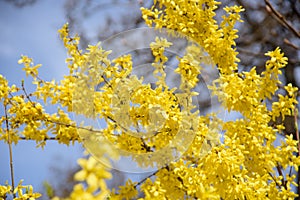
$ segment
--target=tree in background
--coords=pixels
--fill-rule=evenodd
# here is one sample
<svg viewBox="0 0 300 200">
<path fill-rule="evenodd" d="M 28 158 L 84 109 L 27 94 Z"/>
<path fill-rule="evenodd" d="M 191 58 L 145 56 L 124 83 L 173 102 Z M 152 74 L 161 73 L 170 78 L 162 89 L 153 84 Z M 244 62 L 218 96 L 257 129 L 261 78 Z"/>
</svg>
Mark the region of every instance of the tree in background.
<svg viewBox="0 0 300 200">
<path fill-rule="evenodd" d="M 241 21 L 239 13 L 244 9 L 238 6 L 224 7 L 225 14 L 219 22 L 215 19 L 217 9 L 220 3 L 215 1 L 155 1 L 152 7 L 141 9 L 143 18 L 147 25 L 176 31 L 193 39 L 199 46 L 188 46 L 187 52 L 183 57 L 179 57 L 176 72 L 180 75 L 181 81 L 178 92 L 169 87 L 165 80 L 165 66 L 168 59 L 164 52 L 174 44 L 163 38 L 158 38 L 150 44 L 153 57 L 154 76 L 157 78 L 155 88 L 148 84 L 143 84 L 142 80 L 132 75 L 132 59 L 130 55 L 124 55 L 114 60 L 107 58 L 110 52 L 102 49 L 100 45 L 90 46 L 84 51 L 79 48 L 79 36 L 70 36 L 69 26 L 65 25 L 59 32 L 69 55 L 67 59 L 70 72 L 63 80 L 47 82 L 38 76 L 38 69 L 41 65 L 35 65 L 32 59 L 24 56 L 19 61 L 27 75 L 31 76 L 36 89 L 33 93 L 28 93 L 23 82 L 18 86 L 9 86 L 7 80 L 1 75 L 0 97 L 4 108 L 2 119 L 1 139 L 7 142 L 10 149 L 13 143 L 17 144 L 19 139 L 28 139 L 35 140 L 40 148 L 46 145 L 47 140 L 56 140 L 60 143 L 68 145 L 75 142 L 102 141 L 104 145 L 97 152 L 99 157 L 103 157 L 107 154 L 114 159 L 120 155 L 103 141 L 104 137 L 121 149 L 133 152 L 137 155 L 155 152 L 160 150 L 176 137 L 178 130 L 195 135 L 187 150 L 176 160 L 163 165 L 157 170 L 138 182 L 128 180 L 124 186 L 109 190 L 104 179 L 112 178 L 109 169 L 91 157 L 77 161 L 82 169 L 73 176 L 79 183 L 75 185 L 68 199 L 131 199 L 139 197 L 146 199 L 285 199 L 298 197 L 292 189 L 292 185 L 297 186 L 295 171 L 299 167 L 298 125 L 294 125 L 295 135 L 285 133 L 285 124 L 277 121 L 279 117 L 283 120 L 289 116 L 297 121 L 297 104 L 298 88 L 290 84 L 284 84 L 279 80 L 282 69 L 288 64 L 287 59 L 278 47 L 265 54 L 268 58 L 263 68 L 252 67 L 248 70 L 238 69 L 239 60 L 236 48 L 237 31 L 234 27 L 236 22 Z M 220 77 L 214 81 L 210 88 L 219 99 L 226 110 L 240 112 L 243 118 L 236 120 L 224 121 L 214 115 L 200 116 L 191 104 L 194 94 L 193 89 L 199 82 L 198 76 L 201 72 L 201 46 L 208 53 L 219 70 Z M 11 184 L 0 186 L 0 194 L 3 199 L 12 194 L 16 199 L 39 198 L 39 194 L 33 192 L 31 186 L 15 185 L 13 175 L 13 168 L 11 164 Z M 140 124 L 148 130 L 153 130 L 149 122 L 151 114 L 165 121 L 161 131 L 146 139 L 131 136 L 129 126 L 138 129 Z M 101 117 L 108 125 L 100 131 L 88 126 L 78 125 L 69 118 L 67 112 L 73 112 L 93 118 Z M 207 138 L 214 132 L 213 128 L 224 131 L 224 141 L 213 145 L 208 153 L 203 156 L 200 150 L 214 139 Z M 48 114 L 42 106 L 47 100 L 58 107 L 57 113 Z M 273 145 L 278 133 L 286 137 L 278 147 Z M 134 158 L 140 166 L 151 165 L 151 161 Z M 268 10 L 276 13 L 269 4 Z M 123 114 L 129 113 L 131 121 Z M 157 105 L 165 109 L 163 113 Z M 160 160 L 169 159 L 162 156 Z M 133 108 L 128 105 L 139 105 Z M 177 145 L 175 151 L 181 148 Z M 218 125 L 211 126 L 212 122 Z"/>
</svg>

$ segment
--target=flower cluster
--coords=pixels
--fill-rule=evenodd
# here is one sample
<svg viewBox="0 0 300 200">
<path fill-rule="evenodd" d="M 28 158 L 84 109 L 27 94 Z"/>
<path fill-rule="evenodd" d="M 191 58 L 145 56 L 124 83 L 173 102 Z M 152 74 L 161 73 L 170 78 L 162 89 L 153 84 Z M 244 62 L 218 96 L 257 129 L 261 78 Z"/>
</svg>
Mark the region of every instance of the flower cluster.
<svg viewBox="0 0 300 200">
<path fill-rule="evenodd" d="M 14 200 L 24 200 L 31 199 L 33 200 L 38 198 L 42 196 L 41 195 L 40 193 L 33 192 L 33 187 L 30 185 L 22 185 L 23 181 L 24 180 L 21 180 L 15 189 L 12 192 L 12 189 L 10 185 L 0 185 L 0 199 L 6 199 L 8 196 L 9 195 L 13 194 L 14 198 Z"/>
<path fill-rule="evenodd" d="M 224 8 L 225 14 L 219 24 L 215 18 L 215 11 L 220 2 L 212 0 L 181 0 L 156 0 L 150 9 L 142 8 L 143 17 L 148 25 L 179 32 L 198 44 L 188 46 L 183 56 L 177 58 L 179 64 L 174 71 L 179 74 L 181 83 L 179 88 L 171 88 L 166 81 L 166 65 L 168 58 L 165 54 L 166 49 L 174 45 L 166 39 L 159 37 L 149 45 L 154 59 L 152 65 L 154 69 L 153 75 L 156 79 L 155 86 L 143 83 L 143 79 L 132 74 L 133 64 L 131 55 L 124 55 L 110 61 L 109 57 L 110 51 L 103 49 L 100 43 L 89 47 L 84 51 L 78 48 L 80 37 L 70 37 L 67 23 L 58 31 L 69 55 L 66 61 L 70 72 L 60 81 L 45 81 L 38 76 L 39 64 L 35 65 L 32 59 L 23 55 L 18 63 L 25 65 L 23 69 L 27 76 L 31 76 L 36 87 L 35 92 L 27 92 L 23 81 L 20 86 L 9 86 L 8 81 L 0 74 L 0 100 L 4 107 L 5 112 L 1 118 L 0 139 L 11 145 L 22 139 L 36 141 L 38 146 L 44 147 L 47 140 L 52 139 L 67 145 L 76 141 L 82 142 L 109 166 L 107 157 L 116 158 L 122 153 L 114 151 L 118 149 L 126 152 L 121 156 L 130 156 L 141 167 L 157 166 L 158 170 L 139 182 L 128 180 L 125 185 L 111 191 L 107 188 L 105 180 L 111 178 L 109 169 L 92 157 L 78 160 L 81 170 L 73 177 L 78 181 L 68 199 L 201 199 L 291 199 L 297 196 L 292 189 L 292 185 L 297 185 L 293 171 L 298 169 L 300 162 L 298 143 L 291 135 L 286 135 L 280 145 L 274 145 L 278 133 L 283 133 L 284 124 L 271 125 L 278 118 L 284 119 L 288 116 L 297 116 L 297 89 L 290 84 L 283 86 L 279 79 L 281 69 L 287 65 L 287 59 L 279 48 L 265 54 L 269 58 L 262 73 L 258 73 L 255 66 L 250 71 L 237 72 L 238 62 L 235 39 L 239 36 L 234 28 L 236 22 L 241 21 L 239 13 L 243 11 L 242 7 L 233 6 Z M 201 116 L 193 104 L 193 97 L 200 94 L 193 91 L 199 82 L 199 76 L 203 69 L 203 50 L 210 55 L 220 74 L 209 88 L 222 103 L 223 108 L 228 111 L 235 111 L 243 115 L 240 119 L 225 121 L 217 117 L 217 113 Z M 33 192 L 31 186 L 22 186 L 21 182 L 18 186 L 8 185 L 0 185 L 0 198 L 4 199 L 9 195 L 14 195 L 15 199 L 35 199 L 41 195 Z M 69 118 L 67 111 L 91 119 L 100 119 L 107 124 L 98 130 L 84 123 L 76 123 Z M 58 106 L 57 112 L 51 113 L 46 112 L 46 104 Z M 224 133 L 224 140 L 219 143 L 219 134 Z"/>
</svg>

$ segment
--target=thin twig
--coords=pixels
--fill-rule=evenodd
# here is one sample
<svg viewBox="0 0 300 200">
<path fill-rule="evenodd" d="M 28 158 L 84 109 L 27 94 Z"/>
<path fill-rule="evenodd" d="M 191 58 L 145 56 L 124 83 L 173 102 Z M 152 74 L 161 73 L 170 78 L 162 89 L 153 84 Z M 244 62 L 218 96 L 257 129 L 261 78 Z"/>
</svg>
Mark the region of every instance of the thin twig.
<svg viewBox="0 0 300 200">
<path fill-rule="evenodd" d="M 268 173 L 275 183 L 277 187 L 280 187 L 280 185 L 276 180 L 273 175 L 269 172 Z"/>
<path fill-rule="evenodd" d="M 271 12 L 278 18 L 275 18 L 276 20 L 285 24 L 289 30 L 295 34 L 296 36 L 300 38 L 300 32 L 299 32 L 286 20 L 284 16 L 273 7 L 269 0 L 264 0 L 266 4 L 267 8 L 266 6 L 268 12 L 272 11 Z"/>
<path fill-rule="evenodd" d="M 294 114 L 295 132 L 298 143 L 298 157 L 300 154 L 300 141 L 299 136 L 298 121 L 298 110 L 296 106 L 295 105 Z M 300 167 L 298 167 L 298 194 L 300 191 Z"/>
<path fill-rule="evenodd" d="M 9 126 L 8 120 L 7 107 L 8 106 L 4 105 L 5 115 L 6 129 L 8 141 L 9 153 L 10 167 L 11 181 L 13 197 L 16 198 L 16 195 L 13 193 L 15 188 L 14 177 L 14 171 L 13 162 L 12 147 L 12 143 L 10 135 Z"/>
<path fill-rule="evenodd" d="M 294 114 L 295 132 L 298 143 L 298 155 L 300 152 L 300 141 L 299 136 L 298 123 L 298 119 L 297 118 L 298 114 L 298 110 L 296 106 L 295 105 Z"/>
<path fill-rule="evenodd" d="M 55 137 L 47 137 L 49 138 L 44 138 L 44 141 L 51 140 L 57 140 L 57 138 Z M 18 140 L 32 140 L 32 139 L 24 137 L 19 137 Z M 71 138 L 70 141 L 72 140 Z"/>
<path fill-rule="evenodd" d="M 238 52 L 243 53 L 247 55 L 253 56 L 258 57 L 256 56 L 261 57 L 265 57 L 264 53 L 260 52 L 256 53 L 258 52 L 249 51 L 243 48 L 240 48 L 239 46 L 238 51 Z"/>
<path fill-rule="evenodd" d="M 135 188 L 142 184 L 144 182 L 149 178 L 155 175 L 160 171 L 158 170 L 154 172 L 140 181 L 134 186 Z"/>
<path fill-rule="evenodd" d="M 300 47 L 299 47 L 291 42 L 291 41 L 286 38 L 284 39 L 284 43 L 288 45 L 297 50 L 299 50 L 300 48 Z"/>
<path fill-rule="evenodd" d="M 287 185 L 285 180 L 284 179 L 284 175 L 281 169 L 281 167 L 279 163 L 278 162 L 276 167 L 278 174 L 282 177 L 281 182 L 281 186 L 283 186 L 287 191 Z"/>
</svg>

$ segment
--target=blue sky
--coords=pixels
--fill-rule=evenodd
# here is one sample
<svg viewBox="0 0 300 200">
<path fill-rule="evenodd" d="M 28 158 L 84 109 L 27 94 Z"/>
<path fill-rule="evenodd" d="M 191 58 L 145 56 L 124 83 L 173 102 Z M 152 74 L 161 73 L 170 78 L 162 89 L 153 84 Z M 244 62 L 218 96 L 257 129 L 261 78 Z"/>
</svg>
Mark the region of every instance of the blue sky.
<svg viewBox="0 0 300 200">
<path fill-rule="evenodd" d="M 20 9 L 13 6 L 4 1 L 0 1 L 0 25 L 1 29 L 0 34 L 0 73 L 8 79 L 10 85 L 15 84 L 20 86 L 21 79 L 25 79 L 25 83 L 26 87 L 30 88 L 30 79 L 26 79 L 21 66 L 16 63 L 22 54 L 34 58 L 35 63 L 42 63 L 43 65 L 40 69 L 40 77 L 46 80 L 56 79 L 57 80 L 61 79 L 68 71 L 65 64 L 66 52 L 58 36 L 57 31 L 65 22 L 63 6 L 64 1 L 38 1 L 34 4 Z M 50 167 L 57 166 L 67 168 L 76 164 L 77 158 L 82 156 L 82 150 L 80 145 L 71 146 L 59 145 L 54 141 L 48 142 L 44 150 L 36 148 L 35 142 L 29 141 L 20 141 L 18 145 L 13 147 L 13 157 L 15 177 L 15 182 L 19 182 L 20 179 L 24 179 L 24 184 L 32 184 L 37 190 L 41 190 L 41 183 L 45 180 L 50 179 L 51 173 Z M 0 141 L 0 184 L 4 184 L 6 180 L 10 181 L 8 145 Z M 0 107 L 1 116 L 3 111 Z"/>
</svg>

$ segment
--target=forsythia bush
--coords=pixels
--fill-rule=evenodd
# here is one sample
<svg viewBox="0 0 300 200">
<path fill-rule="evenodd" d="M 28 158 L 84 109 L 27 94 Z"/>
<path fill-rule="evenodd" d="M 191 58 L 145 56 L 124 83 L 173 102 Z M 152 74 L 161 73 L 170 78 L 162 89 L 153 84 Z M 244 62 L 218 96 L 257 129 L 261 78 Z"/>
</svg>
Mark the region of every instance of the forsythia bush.
<svg viewBox="0 0 300 200">
<path fill-rule="evenodd" d="M 119 148 L 138 155 L 162 150 L 180 131 L 187 135 L 194 135 L 193 139 L 180 158 L 171 162 L 167 159 L 160 168 L 147 178 L 139 182 L 133 182 L 129 179 L 125 185 L 111 190 L 107 188 L 105 180 L 111 178 L 110 170 L 92 157 L 77 160 L 82 170 L 75 174 L 74 178 L 78 181 L 68 199 L 273 199 L 292 199 L 298 196 L 291 189 L 292 185 L 297 186 L 295 174 L 290 172 L 297 171 L 300 161 L 298 154 L 298 141 L 294 140 L 292 135 L 286 135 L 284 142 L 274 147 L 275 136 L 284 132 L 284 124 L 269 125 L 279 117 L 292 116 L 297 115 L 297 89 L 290 84 L 283 86 L 279 79 L 280 71 L 287 65 L 287 59 L 279 48 L 265 54 L 269 58 L 262 73 L 257 73 L 255 66 L 249 71 L 239 72 L 235 40 L 238 36 L 234 27 L 236 22 L 241 21 L 239 13 L 244 8 L 233 6 L 224 8 L 225 14 L 219 24 L 215 18 L 215 11 L 220 2 L 212 0 L 156 0 L 150 9 L 142 8 L 143 17 L 147 25 L 179 32 L 191 38 L 209 54 L 219 71 L 219 77 L 210 87 L 212 94 L 217 96 L 225 109 L 229 111 L 236 111 L 242 114 L 243 118 L 226 122 L 212 114 L 208 116 L 200 116 L 191 103 L 193 96 L 197 95 L 193 90 L 199 81 L 197 77 L 201 74 L 201 65 L 196 52 L 201 50 L 193 45 L 182 58 L 178 58 L 179 63 L 176 72 L 181 76 L 180 93 L 174 94 L 175 89 L 169 88 L 166 82 L 165 65 L 168 59 L 163 52 L 173 44 L 162 38 L 158 38 L 149 45 L 155 58 L 153 63 L 156 88 L 151 88 L 149 84 L 143 84 L 143 80 L 131 75 L 133 66 L 131 55 L 125 55 L 113 60 L 107 59 L 110 52 L 102 49 L 101 44 L 88 47 L 86 51 L 80 50 L 78 46 L 80 38 L 70 36 L 67 23 L 58 31 L 70 57 L 66 59 L 70 73 L 60 81 L 44 81 L 38 74 L 38 69 L 42 65 L 33 63 L 33 59 L 23 55 L 19 61 L 27 75 L 32 77 L 36 90 L 31 93 L 27 92 L 23 82 L 19 86 L 9 85 L 4 76 L 0 75 L 0 98 L 4 108 L 4 112 L 1 117 L 0 139 L 5 141 L 8 145 L 17 144 L 20 139 L 35 140 L 38 147 L 44 147 L 48 139 L 54 139 L 65 145 L 87 139 L 81 136 L 95 137 L 100 143 L 102 136 Z M 21 180 L 18 186 L 6 183 L 0 186 L 0 199 L 5 199 L 12 195 L 16 199 L 35 199 L 41 197 L 39 193 L 33 192 L 32 186 L 24 186 Z M 67 112 L 81 114 L 91 118 L 100 118 L 106 121 L 107 126 L 100 130 L 77 124 L 69 118 Z M 211 131 L 209 124 L 217 120 L 218 128 L 224 132 L 224 141 L 212 146 L 211 150 L 203 156 L 200 150 L 207 142 L 207 138 Z M 155 114 L 158 121 L 164 121 L 163 127 L 149 138 L 133 137 L 129 127 L 140 125 L 150 132 L 156 129 L 149 124 L 150 116 Z M 118 153 L 107 144 L 98 152 L 98 156 L 108 155 L 117 159 Z M 149 163 L 137 156 L 132 158 L 141 166 L 149 166 L 162 157 L 152 159 Z M 42 102 L 57 105 L 57 112 L 53 114 L 46 112 Z M 278 100 L 267 106 L 267 101 L 278 95 Z M 277 94 L 280 88 L 284 89 L 286 94 Z"/>
</svg>

